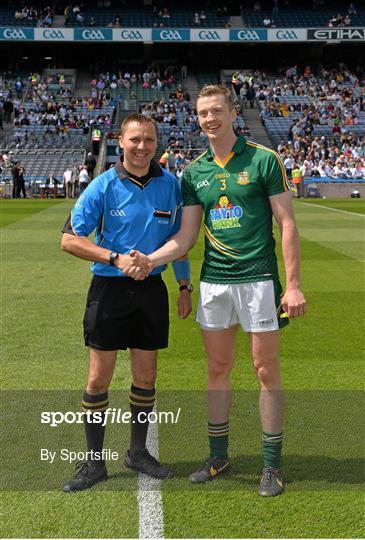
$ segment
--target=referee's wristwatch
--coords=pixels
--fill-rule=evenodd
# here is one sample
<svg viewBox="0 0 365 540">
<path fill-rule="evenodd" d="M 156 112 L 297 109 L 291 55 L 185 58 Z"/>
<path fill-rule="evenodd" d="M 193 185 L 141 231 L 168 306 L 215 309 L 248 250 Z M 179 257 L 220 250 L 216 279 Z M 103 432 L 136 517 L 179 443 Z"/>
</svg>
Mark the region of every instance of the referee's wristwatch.
<svg viewBox="0 0 365 540">
<path fill-rule="evenodd" d="M 181 291 L 186 290 L 191 293 L 192 293 L 194 289 L 193 290 L 193 286 L 192 284 L 189 284 L 185 285 L 181 285 L 179 288 L 180 293 Z"/>
<path fill-rule="evenodd" d="M 109 263 L 111 266 L 115 266 L 115 261 L 119 256 L 120 255 L 116 252 L 110 252 L 109 257 Z"/>
</svg>

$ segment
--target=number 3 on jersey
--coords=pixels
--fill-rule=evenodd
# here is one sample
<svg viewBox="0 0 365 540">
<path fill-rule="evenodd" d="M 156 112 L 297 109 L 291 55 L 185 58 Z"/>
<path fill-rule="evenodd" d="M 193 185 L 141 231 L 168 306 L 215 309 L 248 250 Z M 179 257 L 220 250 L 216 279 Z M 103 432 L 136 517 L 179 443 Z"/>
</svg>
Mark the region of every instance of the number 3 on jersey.
<svg viewBox="0 0 365 540">
<path fill-rule="evenodd" d="M 226 180 L 224 179 L 220 179 L 220 181 L 221 185 L 220 190 L 225 191 L 227 187 L 226 182 Z"/>
</svg>

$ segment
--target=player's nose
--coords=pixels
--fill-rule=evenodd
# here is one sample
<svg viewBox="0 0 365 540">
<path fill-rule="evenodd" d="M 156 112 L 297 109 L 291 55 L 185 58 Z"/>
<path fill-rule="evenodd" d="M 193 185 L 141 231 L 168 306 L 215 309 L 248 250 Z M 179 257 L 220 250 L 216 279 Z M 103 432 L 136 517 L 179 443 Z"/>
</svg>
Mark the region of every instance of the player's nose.
<svg viewBox="0 0 365 540">
<path fill-rule="evenodd" d="M 215 111 L 208 111 L 207 116 L 207 120 L 212 119 L 210 118 L 215 118 L 216 116 L 214 112 Z"/>
</svg>

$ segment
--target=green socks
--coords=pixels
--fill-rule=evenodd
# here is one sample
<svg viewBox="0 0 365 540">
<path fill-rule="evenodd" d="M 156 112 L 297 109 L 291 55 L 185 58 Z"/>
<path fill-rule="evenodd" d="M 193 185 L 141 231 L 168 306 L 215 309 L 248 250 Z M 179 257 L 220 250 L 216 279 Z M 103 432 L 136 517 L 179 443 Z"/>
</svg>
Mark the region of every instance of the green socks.
<svg viewBox="0 0 365 540">
<path fill-rule="evenodd" d="M 263 448 L 264 468 L 273 467 L 279 469 L 281 468 L 281 454 L 283 439 L 283 433 L 272 434 L 263 432 L 262 434 Z"/>
<path fill-rule="evenodd" d="M 228 445 L 229 425 L 228 419 L 226 422 L 217 424 L 208 421 L 208 431 L 210 451 L 210 457 L 220 457 L 227 458 Z"/>
</svg>

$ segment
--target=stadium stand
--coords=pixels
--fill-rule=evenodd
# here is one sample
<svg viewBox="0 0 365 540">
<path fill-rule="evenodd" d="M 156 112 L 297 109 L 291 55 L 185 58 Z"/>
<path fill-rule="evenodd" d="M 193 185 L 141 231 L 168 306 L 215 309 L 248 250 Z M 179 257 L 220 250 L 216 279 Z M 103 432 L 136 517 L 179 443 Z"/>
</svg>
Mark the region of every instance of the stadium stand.
<svg viewBox="0 0 365 540">
<path fill-rule="evenodd" d="M 199 21 L 198 26 L 211 28 L 224 27 L 228 24 L 229 17 L 223 14 L 219 15 L 217 11 L 210 9 L 198 9 L 196 6 L 191 9 L 174 8 L 170 10 L 166 8 L 162 9 L 143 8 L 137 9 L 126 8 L 114 9 L 87 9 L 81 13 L 70 11 L 67 21 L 67 26 L 90 26 L 113 27 L 160 27 L 164 26 L 175 27 L 191 27 L 195 25 L 194 11 L 198 10 Z"/>
<path fill-rule="evenodd" d="M 263 21 L 266 19 L 273 21 L 272 27 L 298 28 L 302 28 L 337 26 L 365 26 L 365 8 L 361 7 L 356 10 L 356 14 L 349 15 L 349 24 L 345 24 L 345 19 L 347 12 L 347 5 L 338 13 L 334 9 L 324 8 L 313 10 L 297 8 L 292 8 L 280 7 L 278 13 L 273 13 L 273 10 L 262 9 L 258 10 L 246 9 L 242 10 L 242 17 L 244 25 L 248 27 L 265 27 Z"/>
<path fill-rule="evenodd" d="M 5 8 L 7 7 L 0 7 L 0 26 L 13 26 L 32 27 L 36 26 L 43 27 L 51 27 L 53 23 L 54 13 L 54 9 L 50 6 L 38 8 L 33 7 L 33 5 L 25 6 L 22 3 L 21 7 Z"/>
<path fill-rule="evenodd" d="M 285 78 L 267 80 L 266 84 L 256 85 L 256 97 L 259 104 L 261 118 L 274 145 L 277 146 L 280 141 L 291 135 L 290 130 L 294 130 L 298 134 L 313 134 L 313 136 L 322 136 L 335 135 L 342 132 L 351 132 L 358 135 L 365 133 L 364 103 L 364 82 L 344 68 L 330 71 L 322 70 L 315 78 L 311 74 L 307 77 L 297 74 L 297 66 L 286 70 Z"/>
<path fill-rule="evenodd" d="M 0 175 L 0 182 L 1 192 L 7 196 L 11 196 L 11 184 L 12 180 L 11 167 L 15 162 L 19 162 L 25 167 L 25 178 L 27 185 L 28 196 L 35 197 L 53 196 L 61 197 L 65 196 L 65 192 L 62 180 L 64 171 L 68 168 L 73 168 L 77 171 L 85 161 L 86 153 L 84 150 L 77 150 L 71 149 L 67 150 L 55 149 L 47 150 L 43 149 L 37 150 L 13 150 L 5 154 L 0 150 L 3 160 Z"/>
<path fill-rule="evenodd" d="M 321 69 L 314 78 L 305 67 L 308 76 L 304 77 L 295 66 L 286 69 L 284 77 L 275 79 L 268 78 L 264 84 L 256 84 L 256 96 L 259 107 L 261 120 L 265 127 L 274 147 L 277 148 L 285 163 L 287 159 L 289 176 L 293 167 L 299 167 L 304 176 L 318 176 L 322 178 L 352 181 L 365 177 L 365 121 L 364 94 L 365 82 L 363 76 L 358 77 L 359 73 L 352 73 L 342 65 L 331 70 Z"/>
<path fill-rule="evenodd" d="M 172 63 L 108 69 L 89 78 L 89 96 L 75 96 L 77 74 L 60 71 L 20 74 L 25 86 L 20 97 L 14 94 L 16 76 L 2 78 L 2 103 L 12 95 L 11 99 L 14 109 L 11 120 L 13 128 L 3 143 L 1 152 L 18 158 L 26 168 L 26 179 L 32 187 L 33 195 L 44 194 L 43 187 L 51 174 L 58 179 L 67 167 L 80 167 L 90 146 L 91 129 L 96 125 L 106 134 L 106 167 L 117 160 L 121 153 L 118 144 L 118 129 L 113 122 L 122 120 L 123 104 L 129 100 L 128 105 L 155 119 L 159 138 L 158 157 L 164 154 L 168 155 L 166 166 L 179 175 L 187 164 L 206 148 L 207 140 L 200 128 L 190 91 L 196 96 L 197 89 L 206 84 L 222 81 L 232 88 L 237 116 L 234 126 L 237 134 L 250 135 L 244 116 L 251 104 L 240 95 L 240 87 L 247 85 L 254 90 L 253 113 L 262 120 L 274 148 L 278 148 L 283 160 L 292 158 L 294 164 L 322 177 L 352 179 L 364 174 L 364 157 L 365 113 L 363 100 L 364 82 L 359 72 L 352 72 L 342 65 L 328 70 L 323 68 L 313 75 L 309 66 L 280 68 L 277 74 L 255 70 L 219 71 L 207 68 L 193 73 L 189 68 L 189 77 L 181 79 L 181 65 Z M 348 166 L 343 166 L 343 155 L 348 159 Z M 60 186 L 56 194 L 65 195 Z"/>
<path fill-rule="evenodd" d="M 99 92 L 105 90 L 110 94 L 111 98 L 120 99 L 132 99 L 150 101 L 161 97 L 165 98 L 169 97 L 171 93 L 181 92 L 180 83 L 180 76 L 181 66 L 172 64 L 168 65 L 159 64 L 154 64 L 141 69 L 141 66 L 131 66 L 123 70 L 112 70 L 94 75 L 90 82 L 91 96 L 95 95 Z"/>
<path fill-rule="evenodd" d="M 0 107 L 4 108 L 9 103 L 12 111 L 3 115 L 7 133 L 1 144 L 0 154 L 6 158 L 2 160 L 0 175 L 2 197 L 11 195 L 11 165 L 18 160 L 25 168 L 25 179 L 28 185 L 28 192 L 33 196 L 64 196 L 65 192 L 62 183 L 63 172 L 70 167 L 78 171 L 85 159 L 86 151 L 91 147 L 91 132 L 96 125 L 102 132 L 112 129 L 116 105 L 105 92 L 97 90 L 96 95 L 85 97 L 73 95 L 76 81 L 76 74 L 65 73 L 61 70 L 46 70 L 41 74 L 33 71 L 30 75 L 22 73 L 21 78 L 24 82 L 24 90 L 17 96 L 14 91 L 16 82 L 20 77 L 9 76 L 8 72 L 1 77 L 0 94 Z M 60 183 L 54 184 L 53 177 Z"/>
</svg>

